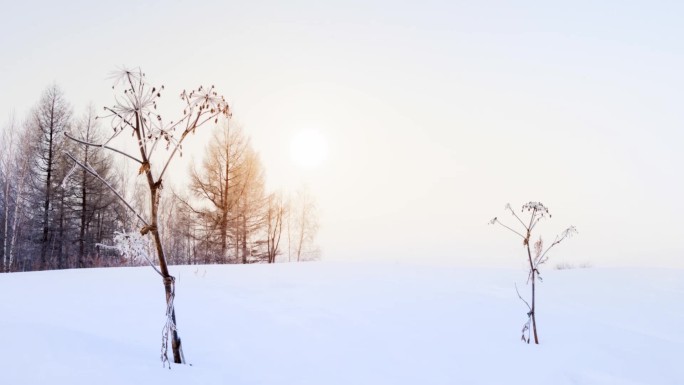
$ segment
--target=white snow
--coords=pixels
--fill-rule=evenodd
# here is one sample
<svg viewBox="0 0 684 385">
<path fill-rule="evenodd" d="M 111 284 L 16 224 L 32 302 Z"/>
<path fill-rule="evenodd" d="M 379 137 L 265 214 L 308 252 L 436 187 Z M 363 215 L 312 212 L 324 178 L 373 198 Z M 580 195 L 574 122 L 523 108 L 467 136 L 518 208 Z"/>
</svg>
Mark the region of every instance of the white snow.
<svg viewBox="0 0 684 385">
<path fill-rule="evenodd" d="M 313 263 L 236 266 L 193 266 L 171 267 L 178 280 L 176 301 L 179 330 L 187 360 L 192 364 L 164 369 L 159 361 L 161 332 L 164 321 L 164 294 L 160 279 L 151 268 L 89 269 L 0 275 L 0 379 L 3 384 L 317 384 L 684 384 L 684 269 L 595 268 L 544 272 L 538 295 L 539 346 L 522 344 L 520 337 L 526 309 L 515 294 L 514 281 L 526 295 L 525 270 L 388 264 Z"/>
</svg>

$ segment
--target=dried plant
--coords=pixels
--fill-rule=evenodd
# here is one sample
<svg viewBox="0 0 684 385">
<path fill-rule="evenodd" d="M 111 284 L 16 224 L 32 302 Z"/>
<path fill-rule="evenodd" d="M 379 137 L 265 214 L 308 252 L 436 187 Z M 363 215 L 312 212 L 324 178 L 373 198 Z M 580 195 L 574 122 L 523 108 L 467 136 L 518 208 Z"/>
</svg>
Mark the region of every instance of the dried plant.
<svg viewBox="0 0 684 385">
<path fill-rule="evenodd" d="M 166 296 L 167 310 L 167 318 L 162 335 L 162 361 L 165 365 L 169 361 L 167 354 L 167 342 L 170 338 L 174 363 L 185 363 L 180 340 L 177 331 L 174 301 L 175 293 L 175 279 L 169 273 L 160 235 L 158 214 L 160 209 L 160 193 L 163 187 L 163 180 L 176 153 L 180 153 L 182 144 L 188 135 L 206 123 L 217 123 L 220 117 L 230 117 L 230 110 L 226 100 L 214 90 L 214 86 L 207 88 L 201 86 L 189 92 L 184 90 L 180 94 L 180 98 L 184 103 L 183 113 L 178 120 L 166 123 L 157 110 L 157 103 L 161 96 L 165 86 L 157 87 L 152 86 L 145 80 L 145 74 L 139 69 L 123 69 L 114 73 L 115 104 L 104 108 L 106 115 L 99 118 L 109 119 L 113 131 L 110 137 L 102 143 L 91 143 L 66 133 L 68 138 L 83 145 L 109 150 L 124 156 L 139 164 L 138 175 L 144 175 L 150 193 L 147 210 L 134 207 L 87 163 L 83 163 L 70 154 L 66 154 L 73 162 L 105 184 L 137 217 L 142 225 L 140 232 L 141 236 L 150 236 L 157 256 L 158 269 L 150 259 L 150 263 L 162 278 Z M 112 140 L 124 132 L 128 132 L 133 139 L 132 148 L 128 151 L 111 147 Z M 128 236 L 122 238 L 129 243 L 135 239 Z M 160 151 L 164 148 L 171 151 Z"/>
<path fill-rule="evenodd" d="M 516 291 L 519 297 L 526 305 L 528 309 L 527 320 L 523 327 L 521 340 L 529 344 L 533 333 L 535 344 L 539 344 L 535 310 L 535 284 L 537 280 L 542 281 L 539 270 L 539 266 L 545 263 L 549 258 L 548 253 L 552 248 L 560 243 L 565 239 L 577 233 L 575 227 L 571 226 L 558 235 L 551 244 L 545 250 L 541 235 L 531 248 L 530 244 L 533 231 L 537 225 L 543 218 L 547 217 L 551 218 L 548 208 L 539 202 L 530 202 L 522 206 L 521 215 L 517 214 L 508 203 L 505 207 L 520 224 L 519 231 L 514 228 L 503 223 L 496 217 L 492 219 L 489 223 L 493 225 L 498 224 L 517 235 L 523 239 L 523 246 L 526 248 L 529 266 L 529 270 L 527 282 L 531 284 L 531 302 L 526 301 L 520 294 L 516 284 Z M 529 215 L 529 219 L 524 218 L 525 214 Z"/>
</svg>

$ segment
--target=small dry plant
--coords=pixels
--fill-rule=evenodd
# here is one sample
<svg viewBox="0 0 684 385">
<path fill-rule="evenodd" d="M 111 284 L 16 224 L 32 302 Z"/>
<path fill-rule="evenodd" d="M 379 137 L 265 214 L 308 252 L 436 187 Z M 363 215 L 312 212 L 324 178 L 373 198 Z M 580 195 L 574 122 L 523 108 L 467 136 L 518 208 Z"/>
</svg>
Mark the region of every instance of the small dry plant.
<svg viewBox="0 0 684 385">
<path fill-rule="evenodd" d="M 496 217 L 491 220 L 490 224 L 494 225 L 498 224 L 519 236 L 523 239 L 523 245 L 526 249 L 529 263 L 528 284 L 531 283 L 531 302 L 526 301 L 520 294 L 516 284 L 516 291 L 519 297 L 526 305 L 528 309 L 527 320 L 522 329 L 522 340 L 529 344 L 531 339 L 531 334 L 533 335 L 535 344 L 539 344 L 535 312 L 535 284 L 537 280 L 542 281 L 539 270 L 539 266 L 545 263 L 549 258 L 548 253 L 552 248 L 560 243 L 565 239 L 577 233 L 575 226 L 570 226 L 559 235 L 557 235 L 553 242 L 545 249 L 541 236 L 531 245 L 533 231 L 540 220 L 546 217 L 551 217 L 548 208 L 541 203 L 537 202 L 530 202 L 522 206 L 521 215 L 517 214 L 508 203 L 505 208 L 519 223 L 522 227 L 515 225 L 519 230 L 514 227 L 504 224 Z M 529 214 L 529 218 L 525 217 Z"/>
</svg>

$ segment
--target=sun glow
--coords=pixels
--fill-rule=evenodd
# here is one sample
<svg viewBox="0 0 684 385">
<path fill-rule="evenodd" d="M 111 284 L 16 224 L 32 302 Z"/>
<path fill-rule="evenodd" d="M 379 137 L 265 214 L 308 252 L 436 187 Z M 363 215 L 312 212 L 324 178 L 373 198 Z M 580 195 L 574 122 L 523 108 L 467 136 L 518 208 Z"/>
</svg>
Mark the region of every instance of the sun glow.
<svg viewBox="0 0 684 385">
<path fill-rule="evenodd" d="M 293 163 L 302 168 L 309 169 L 313 169 L 321 167 L 327 159 L 328 155 L 328 147 L 326 139 L 320 132 L 314 130 L 300 131 L 292 138 L 290 146 L 290 156 Z"/>
</svg>

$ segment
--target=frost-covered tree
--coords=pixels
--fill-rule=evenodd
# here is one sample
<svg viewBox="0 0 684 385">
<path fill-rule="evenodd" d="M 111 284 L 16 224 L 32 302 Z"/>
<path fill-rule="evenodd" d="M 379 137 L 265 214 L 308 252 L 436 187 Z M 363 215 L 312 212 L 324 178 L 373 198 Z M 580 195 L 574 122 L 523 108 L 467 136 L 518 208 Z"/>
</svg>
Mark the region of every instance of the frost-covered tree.
<svg viewBox="0 0 684 385">
<path fill-rule="evenodd" d="M 171 163 L 187 136 L 208 123 L 217 123 L 220 117 L 230 117 L 229 107 L 224 98 L 215 91 L 213 86 L 208 88 L 200 87 L 189 92 L 184 91 L 179 94 L 184 106 L 182 113 L 177 120 L 167 122 L 157 110 L 157 104 L 165 87 L 154 87 L 147 82 L 144 73 L 139 69 L 133 70 L 125 69 L 117 72 L 114 87 L 116 98 L 116 104 L 104 108 L 106 112 L 104 118 L 110 121 L 113 132 L 112 136 L 102 143 L 92 143 L 68 134 L 68 137 L 80 144 L 114 152 L 138 164 L 138 175 L 144 176 L 147 189 L 147 204 L 137 208 L 129 202 L 89 164 L 83 162 L 71 154 L 67 154 L 72 161 L 107 185 L 137 217 L 143 225 L 139 234 L 151 237 L 159 267 L 155 269 L 161 277 L 164 286 L 167 306 L 167 321 L 163 329 L 162 350 L 162 362 L 168 362 L 167 343 L 170 338 L 174 363 L 185 363 L 181 343 L 176 326 L 176 319 L 174 302 L 175 292 L 175 278 L 169 273 L 167 259 L 162 242 L 159 217 L 161 196 L 164 178 L 171 169 Z M 111 140 L 125 132 L 130 139 L 130 148 L 123 150 L 113 147 Z"/>
<path fill-rule="evenodd" d="M 25 214 L 27 206 L 27 198 L 29 183 L 30 160 L 32 155 L 30 146 L 32 142 L 31 133 L 18 123 L 13 114 L 2 132 L 0 139 L 2 150 L 0 154 L 0 202 L 2 209 L 0 213 L 1 222 L 0 231 L 2 263 L 0 271 L 7 272 L 15 270 L 17 266 L 17 253 L 20 235 L 25 223 Z"/>
<path fill-rule="evenodd" d="M 288 217 L 286 220 L 288 243 L 288 260 L 304 261 L 320 259 L 320 250 L 315 242 L 319 227 L 318 214 L 317 206 L 314 198 L 306 188 L 301 188 L 296 193 L 289 201 L 288 206 Z"/>
<path fill-rule="evenodd" d="M 531 246 L 533 231 L 542 218 L 551 217 L 548 209 L 542 203 L 536 202 L 530 202 L 523 205 L 520 217 L 508 203 L 505 208 L 519 222 L 514 226 L 509 226 L 503 223 L 496 217 L 489 222 L 493 225 L 498 224 L 522 238 L 524 246 L 526 250 L 529 269 L 527 282 L 531 284 L 531 302 L 527 301 L 518 293 L 519 298 L 525 303 L 528 309 L 527 315 L 528 319 L 524 325 L 522 331 L 522 340 L 529 344 L 530 341 L 530 331 L 533 335 L 535 344 L 539 344 L 537 329 L 536 317 L 535 284 L 537 280 L 541 281 L 539 266 L 545 263 L 548 259 L 548 253 L 552 248 L 577 232 L 574 226 L 571 226 L 558 235 L 551 244 L 545 250 L 541 236 L 534 242 L 534 246 Z M 529 218 L 525 217 L 529 214 Z"/>
<path fill-rule="evenodd" d="M 161 204 L 160 221 L 163 225 L 162 239 L 165 246 L 165 250 L 168 254 L 169 264 L 188 264 L 199 263 L 196 256 L 200 248 L 198 248 L 193 233 L 195 226 L 185 205 L 178 197 L 175 193 L 173 196 L 166 196 Z M 209 263 L 203 260 L 202 263 Z"/>
</svg>

